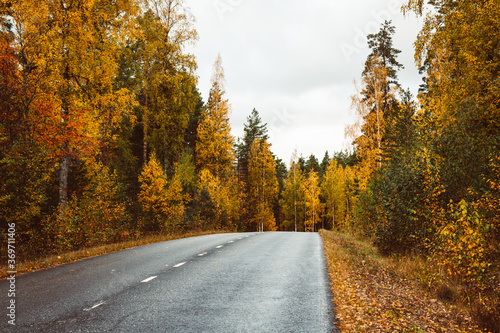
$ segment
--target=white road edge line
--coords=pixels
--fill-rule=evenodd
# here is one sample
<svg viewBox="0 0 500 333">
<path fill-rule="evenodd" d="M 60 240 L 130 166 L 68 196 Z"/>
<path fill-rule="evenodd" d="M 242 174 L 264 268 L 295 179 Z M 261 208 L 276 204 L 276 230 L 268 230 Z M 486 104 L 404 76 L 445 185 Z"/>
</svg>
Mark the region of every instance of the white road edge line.
<svg viewBox="0 0 500 333">
<path fill-rule="evenodd" d="M 186 264 L 186 262 L 182 262 L 182 263 L 177 264 L 172 267 L 176 268 L 180 267 L 185 264 Z"/>
<path fill-rule="evenodd" d="M 106 303 L 103 301 L 89 308 L 84 309 L 84 311 L 89 311 L 98 307 Z"/>
<path fill-rule="evenodd" d="M 153 276 L 151 277 L 150 277 L 142 281 L 141 282 L 141 283 L 145 283 L 150 281 L 156 278 L 158 276 Z"/>
</svg>

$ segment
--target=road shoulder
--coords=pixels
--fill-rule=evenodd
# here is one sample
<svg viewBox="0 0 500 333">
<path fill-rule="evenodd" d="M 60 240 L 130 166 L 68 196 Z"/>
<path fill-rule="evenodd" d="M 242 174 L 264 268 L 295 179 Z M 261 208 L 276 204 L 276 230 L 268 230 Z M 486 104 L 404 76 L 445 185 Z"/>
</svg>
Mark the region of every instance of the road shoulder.
<svg viewBox="0 0 500 333">
<path fill-rule="evenodd" d="M 359 241 L 350 236 L 330 231 L 320 231 L 323 239 L 335 303 L 338 322 L 337 324 L 341 332 L 350 332 L 354 331 L 369 332 L 481 332 L 474 324 L 470 316 L 464 311 L 439 299 L 435 299 L 422 288 L 415 280 L 400 275 L 388 265 L 381 264 L 380 259 L 375 249 L 368 244 Z"/>
</svg>

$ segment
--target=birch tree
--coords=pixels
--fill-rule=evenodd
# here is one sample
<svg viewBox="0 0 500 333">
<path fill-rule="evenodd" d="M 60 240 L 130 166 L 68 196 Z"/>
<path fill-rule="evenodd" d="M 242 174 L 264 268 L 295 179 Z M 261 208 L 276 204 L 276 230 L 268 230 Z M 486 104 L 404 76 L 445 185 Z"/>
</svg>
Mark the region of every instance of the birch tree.
<svg viewBox="0 0 500 333">
<path fill-rule="evenodd" d="M 304 223 L 306 232 L 313 232 L 317 231 L 317 224 L 319 220 L 321 209 L 319 197 L 320 193 L 320 189 L 318 181 L 318 175 L 316 171 L 311 170 L 308 177 L 303 184 L 305 196 L 306 214 L 306 219 Z"/>
<path fill-rule="evenodd" d="M 265 141 L 261 141 L 258 138 L 253 141 L 248 159 L 248 164 L 249 172 L 248 179 L 249 191 L 247 199 L 249 204 L 250 227 L 261 232 L 266 231 L 272 231 L 276 230 L 276 223 L 273 211 L 274 204 L 278 199 L 279 188 L 276 173 L 276 162 L 270 150 L 269 144 Z"/>
</svg>

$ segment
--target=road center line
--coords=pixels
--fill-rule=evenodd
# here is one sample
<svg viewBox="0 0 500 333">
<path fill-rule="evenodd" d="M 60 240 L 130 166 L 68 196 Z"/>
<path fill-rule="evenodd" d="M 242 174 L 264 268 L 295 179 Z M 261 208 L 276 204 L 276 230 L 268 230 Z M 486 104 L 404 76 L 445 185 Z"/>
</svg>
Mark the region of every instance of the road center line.
<svg viewBox="0 0 500 333">
<path fill-rule="evenodd" d="M 220 245 L 215 248 L 218 249 L 219 249 L 223 247 L 223 245 Z"/>
<path fill-rule="evenodd" d="M 84 309 L 84 311 L 89 311 L 98 307 L 106 303 L 103 301 L 95 305 L 90 308 Z"/>
<path fill-rule="evenodd" d="M 205 253 L 202 253 L 198 255 L 199 257 L 203 256 L 207 254 L 207 252 L 203 252 Z"/>
<path fill-rule="evenodd" d="M 150 277 L 142 281 L 141 282 L 141 283 L 145 283 L 150 281 L 156 278 L 158 276 L 153 276 L 151 277 Z"/>
<path fill-rule="evenodd" d="M 180 267 L 185 264 L 186 264 L 186 262 L 182 262 L 182 263 L 177 264 L 172 267 L 176 268 Z"/>
</svg>

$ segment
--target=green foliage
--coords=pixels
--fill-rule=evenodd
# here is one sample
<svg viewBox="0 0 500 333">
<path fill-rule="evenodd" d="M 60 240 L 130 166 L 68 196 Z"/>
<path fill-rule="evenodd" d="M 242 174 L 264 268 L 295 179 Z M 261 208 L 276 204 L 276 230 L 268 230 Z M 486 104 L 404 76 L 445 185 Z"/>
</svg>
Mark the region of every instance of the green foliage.
<svg viewBox="0 0 500 333">
<path fill-rule="evenodd" d="M 434 254 L 436 257 L 436 263 L 446 269 L 451 276 L 459 276 L 469 283 L 477 284 L 484 289 L 486 281 L 486 275 L 487 269 L 493 264 L 487 260 L 486 256 L 489 248 L 488 239 L 488 233 L 493 228 L 479 213 L 475 207 L 463 200 L 457 204 L 450 204 L 448 212 L 449 215 L 442 225 L 439 226 L 437 242 L 440 246 L 437 246 Z"/>
<path fill-rule="evenodd" d="M 195 108 L 193 112 L 190 116 L 189 122 L 185 132 L 184 138 L 185 144 L 185 150 L 191 151 L 193 156 L 193 161 L 196 166 L 196 144 L 198 136 L 198 127 L 200 123 L 203 119 L 203 110 L 205 106 L 204 102 L 197 88 L 194 93 L 194 97 L 197 98 L 197 102 Z"/>
<path fill-rule="evenodd" d="M 395 27 L 393 26 L 391 21 L 385 21 L 378 33 L 368 35 L 367 38 L 369 47 L 372 51 L 368 57 L 368 59 L 375 57 L 380 57 L 384 67 L 388 69 L 387 74 L 390 80 L 387 83 L 386 94 L 390 89 L 390 84 L 397 84 L 397 71 L 403 68 L 403 65 L 397 61 L 397 55 L 402 52 L 394 48 L 392 38 L 395 33 Z M 370 68 L 371 62 L 367 61 L 365 64 L 365 68 L 363 72 L 363 76 L 367 75 L 372 69 Z M 373 92 L 372 88 L 368 87 L 366 91 L 365 97 L 368 97 L 369 94 Z"/>
<path fill-rule="evenodd" d="M 51 207 L 58 203 L 53 197 L 54 193 L 52 189 L 56 181 L 54 174 L 54 159 L 48 157 L 45 149 L 29 141 L 10 141 L 10 150 L 1 150 L 0 157 L 0 212 L 0 224 L 4 226 L 8 223 L 16 223 L 17 240 L 19 244 L 20 251 L 27 253 L 31 250 L 41 252 L 47 252 L 46 245 L 48 240 L 42 222 L 51 212 Z"/>
<path fill-rule="evenodd" d="M 312 154 L 311 154 L 305 164 L 305 169 L 308 174 L 312 171 L 319 173 L 321 170 L 319 162 L 317 158 Z"/>
<path fill-rule="evenodd" d="M 237 150 L 237 157 L 239 162 L 242 166 L 242 170 L 246 170 L 246 177 L 248 177 L 248 156 L 251 151 L 251 147 L 253 143 L 256 139 L 260 139 L 262 141 L 268 141 L 269 137 L 267 133 L 267 124 L 262 123 L 262 120 L 257 110 L 253 109 L 251 113 L 247 118 L 247 121 L 244 125 L 244 135 L 240 143 L 236 144 Z"/>
<path fill-rule="evenodd" d="M 250 155 L 252 150 L 252 146 L 257 139 L 260 142 L 267 141 L 269 137 L 268 136 L 267 124 L 263 123 L 257 110 L 253 109 L 246 122 L 244 125 L 244 133 L 243 138 L 239 139 L 235 147 L 238 166 L 238 179 L 241 184 L 241 193 L 248 199 L 251 195 L 251 189 L 252 185 L 249 179 L 249 173 Z M 241 216 L 242 220 L 242 225 L 246 225 L 247 230 L 254 230 L 258 227 L 252 223 L 249 225 L 248 221 L 255 218 L 255 211 L 256 207 L 248 200 L 242 200 L 242 212 Z"/>
<path fill-rule="evenodd" d="M 120 239 L 121 235 L 129 228 L 129 218 L 126 212 L 125 205 L 122 200 L 121 189 L 116 174 L 110 173 L 109 169 L 100 163 L 90 160 L 85 163 L 86 178 L 88 182 L 80 195 L 73 195 L 63 211 L 45 226 L 53 239 L 53 250 L 60 252 L 66 250 L 74 250 L 112 242 Z"/>
<path fill-rule="evenodd" d="M 278 183 L 278 196 L 274 203 L 274 207 L 273 209 L 277 227 L 280 232 L 282 230 L 281 226 L 284 219 L 284 215 L 282 207 L 281 208 L 280 202 L 283 198 L 282 194 L 285 188 L 285 182 L 287 175 L 287 168 L 285 164 L 281 159 L 274 156 L 276 164 L 276 175 Z"/>
<path fill-rule="evenodd" d="M 193 56 L 182 52 L 182 46 L 197 38 L 196 32 L 192 27 L 190 20 L 179 13 L 180 7 L 173 6 L 171 11 L 165 12 L 157 8 L 146 12 L 138 20 L 141 30 L 141 35 L 137 43 L 137 62 L 142 64 L 137 75 L 143 77 L 140 99 L 144 112 L 142 116 L 145 139 L 150 151 L 154 152 L 163 166 L 173 170 L 173 165 L 178 159 L 182 153 L 185 133 L 188 127 L 190 118 L 196 107 L 199 96 L 195 93 L 196 78 L 194 72 L 196 65 Z M 186 39 L 180 44 L 175 34 L 184 34 Z M 185 25 L 183 32 L 177 31 L 174 27 L 179 24 Z"/>
<path fill-rule="evenodd" d="M 431 224 L 417 212 L 423 207 L 425 195 L 423 186 L 424 182 L 423 176 L 412 163 L 392 162 L 381 170 L 379 180 L 372 185 L 373 195 L 371 206 L 376 207 L 376 215 L 371 217 L 374 221 L 374 233 L 376 237 L 376 243 L 383 252 L 406 252 L 419 251 L 424 252 L 426 248 L 426 241 L 431 235 Z"/>
</svg>

